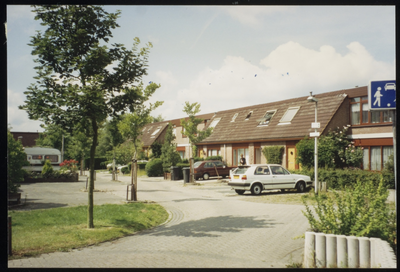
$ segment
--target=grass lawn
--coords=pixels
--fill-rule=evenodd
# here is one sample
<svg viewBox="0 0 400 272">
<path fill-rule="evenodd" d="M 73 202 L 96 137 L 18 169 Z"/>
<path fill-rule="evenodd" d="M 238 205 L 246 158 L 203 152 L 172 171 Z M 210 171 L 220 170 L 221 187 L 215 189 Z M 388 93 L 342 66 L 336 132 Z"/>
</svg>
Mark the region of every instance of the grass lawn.
<svg viewBox="0 0 400 272">
<path fill-rule="evenodd" d="M 162 206 L 152 203 L 146 203 L 136 202 L 122 205 L 110 204 L 94 206 L 94 229 L 87 229 L 87 206 L 82 206 L 41 210 L 23 211 L 9 211 L 8 215 L 12 217 L 12 247 L 13 255 L 9 259 L 32 256 L 40 254 L 58 251 L 64 251 L 96 244 L 106 241 L 112 240 L 132 234 L 139 231 L 157 226 L 165 222 L 168 217 L 168 213 Z"/>
</svg>

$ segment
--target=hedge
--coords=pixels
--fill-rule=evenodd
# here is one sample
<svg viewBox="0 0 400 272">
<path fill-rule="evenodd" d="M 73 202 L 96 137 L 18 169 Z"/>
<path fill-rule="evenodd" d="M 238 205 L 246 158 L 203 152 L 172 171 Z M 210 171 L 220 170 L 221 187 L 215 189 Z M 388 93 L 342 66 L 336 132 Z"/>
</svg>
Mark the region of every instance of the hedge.
<svg viewBox="0 0 400 272">
<path fill-rule="evenodd" d="M 369 179 L 373 181 L 376 186 L 378 185 L 381 178 L 383 178 L 383 184 L 389 189 L 395 189 L 394 173 L 389 171 L 375 172 L 357 169 L 318 169 L 318 182 L 327 182 L 327 187 L 331 189 L 342 189 L 347 186 L 352 188 L 357 182 L 357 180 L 361 180 L 361 181 Z M 310 176 L 312 180 L 314 180 L 315 174 L 313 169 L 307 170 L 306 168 L 301 170 L 296 170 L 291 172 L 305 175 Z"/>
<path fill-rule="evenodd" d="M 95 164 L 94 169 L 106 169 L 107 159 L 108 158 L 102 157 L 96 157 L 95 160 Z M 90 158 L 85 158 L 85 163 L 84 165 L 88 168 L 89 168 Z"/>
</svg>

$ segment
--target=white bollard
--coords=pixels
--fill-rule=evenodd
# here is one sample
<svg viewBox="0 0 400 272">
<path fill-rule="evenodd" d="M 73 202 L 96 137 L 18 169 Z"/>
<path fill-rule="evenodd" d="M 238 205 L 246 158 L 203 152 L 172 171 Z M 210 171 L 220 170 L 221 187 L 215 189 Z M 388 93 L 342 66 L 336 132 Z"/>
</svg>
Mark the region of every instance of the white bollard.
<svg viewBox="0 0 400 272">
<path fill-rule="evenodd" d="M 329 268 L 336 268 L 337 266 L 337 242 L 336 235 L 332 234 L 327 234 L 326 237 L 326 267 Z"/>
<path fill-rule="evenodd" d="M 357 237 L 353 236 L 348 236 L 347 239 L 348 259 L 348 268 L 358 268 L 359 266 L 359 242 Z"/>
<path fill-rule="evenodd" d="M 304 262 L 303 267 L 306 268 L 311 268 L 315 267 L 315 233 L 313 232 L 306 232 L 305 235 L 305 245 L 304 258 Z"/>
<path fill-rule="evenodd" d="M 370 268 L 370 239 L 367 237 L 360 237 L 358 238 L 359 242 L 359 253 L 360 251 L 359 258 L 359 264 L 360 268 Z"/>
<path fill-rule="evenodd" d="M 379 241 L 379 239 L 377 238 L 370 238 L 370 256 L 371 260 L 370 267 L 373 268 L 379 268 L 380 266 L 377 260 L 377 255 L 379 252 L 379 250 L 377 248 L 377 244 Z"/>
<path fill-rule="evenodd" d="M 347 244 L 347 240 L 345 235 L 338 235 L 336 236 L 337 244 L 337 266 L 340 268 L 346 268 L 348 267 L 348 263 Z"/>
<path fill-rule="evenodd" d="M 326 266 L 326 238 L 324 233 L 316 233 L 315 244 L 315 259 L 316 267 L 319 268 L 325 268 Z"/>
</svg>

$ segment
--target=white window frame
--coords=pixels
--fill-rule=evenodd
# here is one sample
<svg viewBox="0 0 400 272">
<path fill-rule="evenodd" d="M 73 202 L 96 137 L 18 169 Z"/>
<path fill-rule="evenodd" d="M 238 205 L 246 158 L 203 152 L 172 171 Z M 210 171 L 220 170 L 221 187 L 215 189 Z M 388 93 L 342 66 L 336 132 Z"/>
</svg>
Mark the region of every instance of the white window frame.
<svg viewBox="0 0 400 272">
<path fill-rule="evenodd" d="M 249 120 L 253 113 L 253 111 L 250 111 L 246 116 L 245 120 Z"/>
<path fill-rule="evenodd" d="M 214 120 L 210 123 L 209 128 L 214 128 L 218 123 L 221 119 L 222 118 L 214 118 L 216 119 L 212 119 Z"/>
<path fill-rule="evenodd" d="M 277 110 L 268 110 L 264 115 L 264 116 L 260 122 L 259 122 L 258 126 L 268 126 L 274 115 L 276 114 Z M 268 119 L 268 123 L 264 124 L 261 124 L 267 121 L 266 115 L 269 113 L 272 113 L 272 116 Z"/>
<path fill-rule="evenodd" d="M 156 134 L 161 130 L 161 126 L 160 126 L 158 127 L 157 127 L 155 131 L 151 134 L 151 137 L 155 137 Z"/>
<path fill-rule="evenodd" d="M 231 122 L 234 122 L 237 117 L 239 113 L 235 113 L 233 117 L 232 118 Z"/>
<path fill-rule="evenodd" d="M 286 124 L 291 124 L 291 122 L 296 115 L 300 108 L 300 106 L 296 107 L 289 107 L 286 111 L 282 117 L 279 122 L 279 125 Z M 294 112 L 294 113 L 291 112 L 295 111 Z M 289 118 L 286 117 L 289 116 Z"/>
</svg>

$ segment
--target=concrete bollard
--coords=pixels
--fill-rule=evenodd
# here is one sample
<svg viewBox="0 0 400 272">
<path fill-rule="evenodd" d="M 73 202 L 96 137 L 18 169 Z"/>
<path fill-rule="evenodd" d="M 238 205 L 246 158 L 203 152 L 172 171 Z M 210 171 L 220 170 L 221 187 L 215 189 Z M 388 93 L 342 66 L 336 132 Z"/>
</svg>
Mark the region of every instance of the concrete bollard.
<svg viewBox="0 0 400 272">
<path fill-rule="evenodd" d="M 326 237 L 324 233 L 316 233 L 315 244 L 315 257 L 316 267 L 319 268 L 325 268 L 326 266 Z"/>
<path fill-rule="evenodd" d="M 304 261 L 303 268 L 311 268 L 315 267 L 315 233 L 313 232 L 305 232 L 305 242 Z"/>
<path fill-rule="evenodd" d="M 359 258 L 359 264 L 360 268 L 370 268 L 370 239 L 367 237 L 360 237 L 358 238 L 359 242 L 359 253 L 360 251 Z"/>
<path fill-rule="evenodd" d="M 377 261 L 377 253 L 379 253 L 379 251 L 377 249 L 377 244 L 379 241 L 379 239 L 377 238 L 370 238 L 370 254 L 371 258 L 370 265 L 371 268 L 378 268 L 379 266 L 378 262 Z"/>
<path fill-rule="evenodd" d="M 348 236 L 347 239 L 348 259 L 348 268 L 358 268 L 359 266 L 359 241 L 357 237 L 353 236 Z"/>
<path fill-rule="evenodd" d="M 336 235 L 332 234 L 327 234 L 326 237 L 326 267 L 329 268 L 336 268 L 337 266 L 337 242 Z"/>
<path fill-rule="evenodd" d="M 345 235 L 337 235 L 337 266 L 340 268 L 346 268 L 348 267 L 348 263 L 347 244 L 347 240 Z"/>
</svg>

